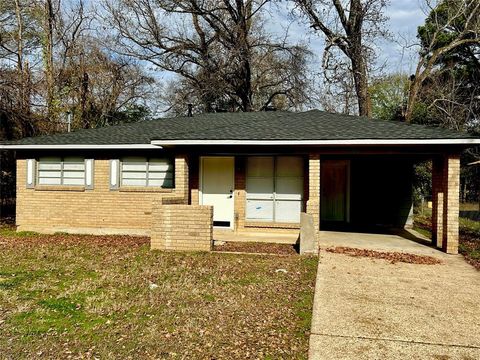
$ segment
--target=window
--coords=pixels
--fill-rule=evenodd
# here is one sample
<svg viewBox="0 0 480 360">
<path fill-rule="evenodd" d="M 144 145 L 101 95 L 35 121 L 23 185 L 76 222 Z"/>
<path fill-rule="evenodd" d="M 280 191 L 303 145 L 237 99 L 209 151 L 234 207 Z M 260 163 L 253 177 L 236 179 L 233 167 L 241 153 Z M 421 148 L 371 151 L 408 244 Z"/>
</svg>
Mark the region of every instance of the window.
<svg viewBox="0 0 480 360">
<path fill-rule="evenodd" d="M 283 156 L 271 157 L 249 157 L 247 160 L 247 180 L 246 178 L 247 193 L 246 216 L 247 220 L 259 221 L 290 222 L 299 222 L 303 196 L 303 169 L 304 163 L 302 157 L 290 156 Z"/>
<path fill-rule="evenodd" d="M 85 186 L 85 162 L 84 158 L 76 157 L 41 157 L 38 162 L 38 185 L 58 185 Z"/>
<path fill-rule="evenodd" d="M 151 158 L 149 159 L 142 157 L 128 157 L 121 160 L 121 186 L 156 187 L 169 188 L 173 188 L 173 175 L 174 173 L 172 159 Z"/>
</svg>

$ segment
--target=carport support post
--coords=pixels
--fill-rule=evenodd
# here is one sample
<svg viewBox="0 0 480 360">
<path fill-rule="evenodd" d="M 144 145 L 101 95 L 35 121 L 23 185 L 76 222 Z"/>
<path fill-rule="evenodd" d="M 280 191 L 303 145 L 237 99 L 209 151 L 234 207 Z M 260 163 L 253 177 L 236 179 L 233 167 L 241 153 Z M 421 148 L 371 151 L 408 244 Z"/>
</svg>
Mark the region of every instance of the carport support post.
<svg viewBox="0 0 480 360">
<path fill-rule="evenodd" d="M 315 240 L 315 248 L 318 249 L 319 245 L 320 211 L 320 158 L 319 154 L 309 154 L 308 165 L 308 198 L 306 206 L 306 212 L 313 217 L 315 233 L 316 233 Z"/>
<path fill-rule="evenodd" d="M 450 154 L 438 158 L 434 158 L 432 164 L 432 240 L 435 245 L 450 254 L 458 254 L 459 223 L 459 198 L 460 176 L 460 158 L 459 154 Z"/>
</svg>

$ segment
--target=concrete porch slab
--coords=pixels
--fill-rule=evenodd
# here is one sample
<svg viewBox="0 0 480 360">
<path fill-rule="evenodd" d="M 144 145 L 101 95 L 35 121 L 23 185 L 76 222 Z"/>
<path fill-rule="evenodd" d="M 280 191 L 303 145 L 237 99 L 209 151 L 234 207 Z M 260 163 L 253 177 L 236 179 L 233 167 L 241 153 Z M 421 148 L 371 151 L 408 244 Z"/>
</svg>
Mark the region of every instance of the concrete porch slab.
<svg viewBox="0 0 480 360">
<path fill-rule="evenodd" d="M 320 231 L 320 248 L 335 247 L 348 247 L 381 251 L 386 251 L 401 252 L 424 255 L 436 255 L 442 252 L 431 246 L 431 240 L 413 230 L 405 230 L 393 231 L 389 234 L 369 233 L 346 232 L 328 231 Z"/>
<path fill-rule="evenodd" d="M 213 234 L 213 241 L 238 242 L 255 242 L 270 243 L 291 244 L 295 244 L 299 237 L 299 232 L 280 233 L 276 233 L 268 232 L 270 233 L 254 232 L 234 232 L 234 231 L 214 229 Z"/>
</svg>

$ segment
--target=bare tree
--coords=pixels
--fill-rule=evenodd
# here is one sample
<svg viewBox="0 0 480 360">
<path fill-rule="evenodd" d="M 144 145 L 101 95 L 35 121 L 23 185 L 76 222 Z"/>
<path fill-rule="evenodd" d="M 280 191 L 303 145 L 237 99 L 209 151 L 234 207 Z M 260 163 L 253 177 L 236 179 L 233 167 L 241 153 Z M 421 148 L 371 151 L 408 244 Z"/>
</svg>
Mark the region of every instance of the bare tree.
<svg viewBox="0 0 480 360">
<path fill-rule="evenodd" d="M 429 12 L 423 34 L 420 35 L 422 41 L 419 59 L 415 72 L 411 79 L 409 94 L 405 117 L 409 123 L 412 119 L 413 112 L 415 106 L 418 101 L 419 93 L 423 84 L 429 78 L 441 59 L 453 51 L 463 47 L 480 44 L 480 2 L 477 0 L 445 0 L 439 1 L 425 0 L 425 4 Z"/>
<path fill-rule="evenodd" d="M 235 107 L 243 111 L 249 111 L 266 107 L 280 97 L 288 97 L 293 102 L 293 94 L 298 92 L 305 67 L 299 66 L 309 53 L 302 46 L 292 46 L 281 40 L 275 40 L 264 31 L 261 19 L 261 14 L 268 0 L 205 1 L 195 0 L 172 1 L 166 0 L 121 0 L 106 2 L 105 7 L 110 15 L 108 19 L 116 30 L 117 51 L 123 54 L 148 61 L 161 69 L 178 74 L 181 78 L 181 84 L 176 84 L 175 89 L 184 88 L 184 94 L 189 93 L 200 99 L 203 110 L 208 112 L 213 110 L 212 104 L 221 103 L 230 103 Z M 261 58 L 272 61 L 260 62 Z"/>
<path fill-rule="evenodd" d="M 30 135 L 35 131 L 29 121 L 31 114 L 31 100 L 33 92 L 32 71 L 28 60 L 37 42 L 30 37 L 33 27 L 32 16 L 29 11 L 33 3 L 17 1 L 0 3 L 0 112 L 2 112 L 2 124 L 3 130 L 8 129 L 4 135 L 14 137 Z"/>
<path fill-rule="evenodd" d="M 324 66 L 327 62 L 331 65 L 332 49 L 337 48 L 349 59 L 350 70 L 353 78 L 358 105 L 358 111 L 360 115 L 371 116 L 371 110 L 370 97 L 368 89 L 368 73 L 372 60 L 374 52 L 372 45 L 372 40 L 385 35 L 384 25 L 387 19 L 383 12 L 388 0 L 351 0 L 347 1 L 335 0 L 295 0 L 298 10 L 307 20 L 315 31 L 321 32 L 325 36 L 326 42 L 324 57 Z"/>
</svg>

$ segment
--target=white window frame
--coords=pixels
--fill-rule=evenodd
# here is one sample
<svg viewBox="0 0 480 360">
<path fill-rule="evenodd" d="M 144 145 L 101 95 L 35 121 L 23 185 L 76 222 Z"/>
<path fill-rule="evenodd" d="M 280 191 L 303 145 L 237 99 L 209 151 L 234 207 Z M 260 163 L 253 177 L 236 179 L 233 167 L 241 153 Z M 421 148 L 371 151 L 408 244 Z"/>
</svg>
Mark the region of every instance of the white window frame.
<svg viewBox="0 0 480 360">
<path fill-rule="evenodd" d="M 273 209 L 272 210 L 272 220 L 266 220 L 253 218 L 249 218 L 246 211 L 245 214 L 245 220 L 253 222 L 262 222 L 285 223 L 297 223 L 295 222 L 280 220 L 282 221 L 277 220 L 276 212 L 277 202 L 284 201 L 291 201 L 300 202 L 300 211 L 303 211 L 304 205 L 304 198 L 305 186 L 304 182 L 305 176 L 305 160 L 303 156 L 289 155 L 270 155 L 262 156 L 250 156 L 247 158 L 260 157 L 273 158 L 273 173 L 272 177 L 273 185 L 273 190 L 272 195 L 270 199 L 260 198 L 262 197 L 255 198 L 255 196 L 249 196 L 248 189 L 248 180 L 249 176 L 248 171 L 248 159 L 247 160 L 245 178 L 246 187 L 246 191 L 245 208 L 247 208 L 247 204 L 248 200 L 267 201 L 271 201 Z M 295 178 L 301 179 L 302 184 L 302 188 L 300 200 L 294 199 L 277 198 L 277 184 L 278 178 L 281 178 L 285 176 L 277 176 L 278 160 L 281 157 L 289 157 L 289 156 L 301 158 L 302 160 L 302 176 L 300 177 L 295 176 Z M 257 178 L 271 178 L 262 176 Z"/>
<path fill-rule="evenodd" d="M 40 181 L 41 177 L 40 176 L 41 169 L 40 169 L 42 162 L 42 158 L 36 158 L 35 177 L 35 183 L 40 186 L 45 186 L 49 187 L 62 186 L 68 187 L 72 186 L 85 187 L 87 183 L 86 179 L 87 173 L 87 168 L 86 161 L 87 161 L 84 157 L 78 156 L 78 158 L 83 160 L 76 162 L 71 162 L 77 164 L 83 164 L 83 171 L 78 171 L 79 173 L 83 173 L 82 180 L 83 178 L 83 184 L 65 184 L 65 179 L 64 174 L 65 172 L 64 167 L 66 158 L 69 158 L 69 156 L 51 156 L 51 158 L 59 158 L 60 168 L 60 177 L 54 179 L 60 179 L 60 184 L 41 184 Z M 43 159 L 50 157 L 43 157 Z M 74 179 L 81 179 L 79 177 Z M 93 173 L 93 168 L 91 170 Z"/>
<path fill-rule="evenodd" d="M 123 185 L 124 177 L 124 172 L 123 167 L 125 163 L 129 162 L 124 160 L 129 158 L 127 157 L 120 159 L 119 166 L 119 187 L 125 187 L 123 188 L 134 187 L 145 187 L 152 188 L 171 189 L 175 189 L 175 163 L 173 158 L 167 157 L 144 157 L 142 156 L 138 158 L 145 159 L 145 185 Z M 149 184 L 149 180 L 151 180 L 149 177 L 150 167 L 150 163 L 154 159 L 163 160 L 167 160 L 172 169 L 171 172 L 171 186 L 165 186 L 153 185 Z M 167 171 L 166 174 L 171 171 Z"/>
</svg>

